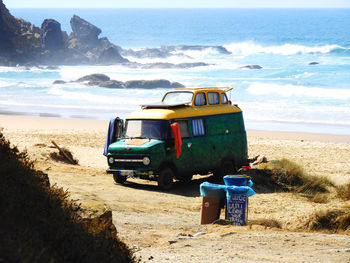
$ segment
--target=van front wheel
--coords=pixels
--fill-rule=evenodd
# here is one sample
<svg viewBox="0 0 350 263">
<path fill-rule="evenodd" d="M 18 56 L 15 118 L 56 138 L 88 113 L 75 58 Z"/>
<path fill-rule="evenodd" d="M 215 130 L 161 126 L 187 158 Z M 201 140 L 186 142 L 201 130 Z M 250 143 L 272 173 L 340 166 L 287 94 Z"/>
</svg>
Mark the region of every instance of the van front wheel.
<svg viewBox="0 0 350 263">
<path fill-rule="evenodd" d="M 168 167 L 162 169 L 158 177 L 158 188 L 162 189 L 163 190 L 167 190 L 171 189 L 174 183 L 174 173 L 172 169 Z"/>
<path fill-rule="evenodd" d="M 113 175 L 114 181 L 118 184 L 124 184 L 127 179 L 127 177 L 119 174 L 114 173 Z"/>
</svg>

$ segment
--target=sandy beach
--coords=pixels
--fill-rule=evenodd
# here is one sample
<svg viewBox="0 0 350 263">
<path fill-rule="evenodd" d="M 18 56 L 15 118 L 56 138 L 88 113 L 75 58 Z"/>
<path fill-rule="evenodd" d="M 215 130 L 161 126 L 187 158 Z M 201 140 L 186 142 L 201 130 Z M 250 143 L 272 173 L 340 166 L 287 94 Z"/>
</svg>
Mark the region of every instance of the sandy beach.
<svg viewBox="0 0 350 263">
<path fill-rule="evenodd" d="M 102 154 L 108 125 L 107 121 L 12 116 L 0 115 L 0 128 L 7 139 L 21 150 L 26 150 L 30 158 L 35 161 L 35 166 L 49 175 L 50 182 L 66 189 L 71 193 L 71 197 L 79 202 L 101 200 L 111 207 L 113 214 L 113 219 L 120 236 L 145 262 L 324 262 L 350 262 L 350 236 L 334 234 L 307 232 L 304 225 L 315 211 L 336 208 L 340 208 L 350 203 L 343 201 L 332 194 L 328 203 L 312 203 L 304 195 L 289 193 L 266 193 L 253 195 L 249 201 L 249 220 L 270 219 L 279 220 L 283 229 L 272 228 L 255 225 L 244 227 L 199 224 L 200 216 L 201 198 L 199 194 L 199 184 L 207 179 L 196 175 L 188 186 L 176 182 L 174 189 L 169 192 L 159 191 L 154 182 L 133 179 L 124 186 L 117 185 L 110 176 L 105 173 L 107 166 L 106 159 Z M 338 135 L 248 130 L 249 157 L 264 155 L 269 160 L 286 158 L 299 164 L 310 174 L 318 176 L 326 176 L 338 186 L 350 182 L 350 135 Z M 52 139 L 60 146 L 68 148 L 79 161 L 77 166 L 61 163 L 50 159 L 49 154 L 58 150 L 51 144 Z M 171 244 L 167 241 L 180 235 L 188 237 Z M 206 233 L 194 238 L 189 236 L 200 232 Z"/>
</svg>

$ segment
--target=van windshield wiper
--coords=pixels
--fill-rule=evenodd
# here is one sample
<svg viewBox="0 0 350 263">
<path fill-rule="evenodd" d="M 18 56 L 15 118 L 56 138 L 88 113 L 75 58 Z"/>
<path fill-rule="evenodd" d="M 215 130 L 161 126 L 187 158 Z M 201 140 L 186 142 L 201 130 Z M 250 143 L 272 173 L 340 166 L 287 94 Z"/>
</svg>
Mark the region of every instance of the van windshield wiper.
<svg viewBox="0 0 350 263">
<path fill-rule="evenodd" d="M 126 136 L 122 138 L 127 139 L 150 139 L 144 136 Z"/>
</svg>

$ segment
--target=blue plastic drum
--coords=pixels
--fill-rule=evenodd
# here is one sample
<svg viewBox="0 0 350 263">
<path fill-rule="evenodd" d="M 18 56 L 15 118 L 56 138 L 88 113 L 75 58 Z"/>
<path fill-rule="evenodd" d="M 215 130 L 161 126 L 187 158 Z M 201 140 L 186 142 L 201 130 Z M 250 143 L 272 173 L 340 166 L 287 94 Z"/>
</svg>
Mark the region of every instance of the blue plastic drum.
<svg viewBox="0 0 350 263">
<path fill-rule="evenodd" d="M 230 176 L 224 176 L 223 178 L 226 186 L 247 186 L 251 187 L 253 186 L 253 182 L 247 177 L 243 176 L 232 176 L 228 175 Z"/>
</svg>

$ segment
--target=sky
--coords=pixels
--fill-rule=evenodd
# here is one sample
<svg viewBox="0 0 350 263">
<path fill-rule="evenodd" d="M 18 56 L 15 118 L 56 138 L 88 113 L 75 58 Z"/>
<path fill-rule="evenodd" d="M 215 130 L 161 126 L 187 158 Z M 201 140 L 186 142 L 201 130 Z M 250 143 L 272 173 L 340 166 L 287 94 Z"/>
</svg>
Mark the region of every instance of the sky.
<svg viewBox="0 0 350 263">
<path fill-rule="evenodd" d="M 57 1 L 51 0 L 2 0 L 8 8 L 350 8 L 350 0 L 177 0 L 173 1 L 161 0 L 94 0 L 61 0 Z"/>
</svg>

